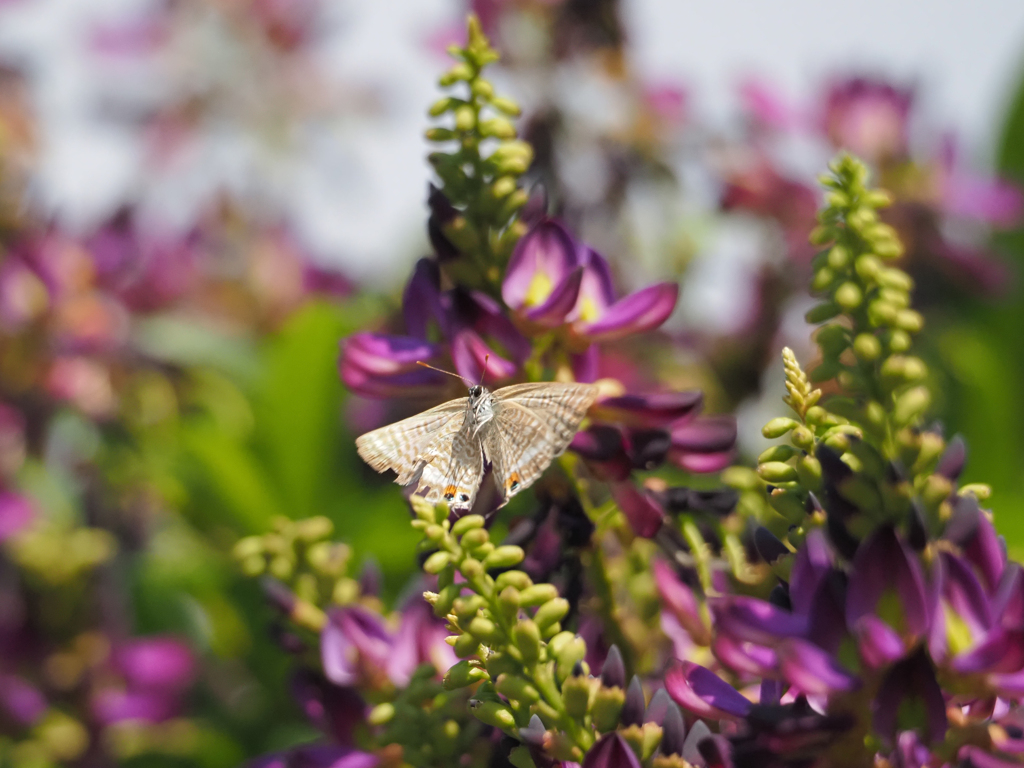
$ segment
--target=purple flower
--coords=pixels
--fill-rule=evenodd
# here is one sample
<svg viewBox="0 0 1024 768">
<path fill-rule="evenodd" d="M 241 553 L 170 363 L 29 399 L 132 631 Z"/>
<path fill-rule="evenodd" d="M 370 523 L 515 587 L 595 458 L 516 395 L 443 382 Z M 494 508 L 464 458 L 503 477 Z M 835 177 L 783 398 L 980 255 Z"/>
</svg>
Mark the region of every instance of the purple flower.
<svg viewBox="0 0 1024 768">
<path fill-rule="evenodd" d="M 582 768 L 641 768 L 641 764 L 638 758 L 624 738 L 618 732 L 611 732 L 601 737 L 591 748 L 587 753 L 582 764 Z"/>
<path fill-rule="evenodd" d="M 11 492 L 0 491 L 0 544 L 4 541 L 29 526 L 35 518 L 35 512 L 31 503 L 25 496 Z"/>
<path fill-rule="evenodd" d="M 615 427 L 604 425 L 595 425 L 576 434 L 570 444 L 570 449 L 586 460 L 589 468 L 599 479 L 607 481 L 624 481 L 629 477 L 633 468 L 633 462 L 626 450 L 626 444 L 621 431 Z"/>
<path fill-rule="evenodd" d="M 185 643 L 171 637 L 155 636 L 142 638 L 134 638 L 120 645 L 113 651 L 113 664 L 130 688 L 135 689 L 175 692 L 183 690 L 191 685 L 195 676 L 195 660 L 193 652 Z"/>
<path fill-rule="evenodd" d="M 715 416 L 683 421 L 671 428 L 671 438 L 668 459 L 685 470 L 695 473 L 707 473 L 721 471 L 733 462 L 737 430 L 735 418 L 731 416 Z"/>
<path fill-rule="evenodd" d="M 366 397 L 381 398 L 422 395 L 431 392 L 441 393 L 448 384 L 447 377 L 442 373 L 417 365 L 417 361 L 429 362 L 436 359 L 442 353 L 439 346 L 415 338 L 368 333 L 358 333 L 343 340 L 339 368 L 341 379 L 352 392 Z"/>
<path fill-rule="evenodd" d="M 141 721 L 155 723 L 164 721 L 177 715 L 180 707 L 180 702 L 177 696 L 164 691 L 140 690 L 123 690 L 115 688 L 106 688 L 95 693 L 91 700 L 91 710 L 97 721 L 107 726 L 124 721 Z"/>
<path fill-rule="evenodd" d="M 908 649 L 919 639 L 927 635 L 930 623 L 930 614 L 923 576 L 917 558 L 903 543 L 892 528 L 885 527 L 878 530 L 859 547 L 853 562 L 846 605 L 846 624 L 866 642 L 879 630 L 885 628 L 877 623 L 871 627 L 866 638 L 863 634 L 865 628 L 858 623 L 865 619 L 876 618 L 902 638 Z"/>
<path fill-rule="evenodd" d="M 631 480 L 611 483 L 611 493 L 617 504 L 624 513 L 635 533 L 639 536 L 646 538 L 653 538 L 660 529 L 665 518 L 665 513 L 654 497 L 648 492 L 638 490 Z"/>
<path fill-rule="evenodd" d="M 48 707 L 48 702 L 40 690 L 19 676 L 8 674 L 0 674 L 0 709 L 16 722 L 25 726 L 30 726 L 40 718 L 46 711 Z"/>
<path fill-rule="evenodd" d="M 592 406 L 590 413 L 595 420 L 622 424 L 628 427 L 641 429 L 664 428 L 698 413 L 703 405 L 703 394 L 695 389 L 690 391 L 637 394 L 629 394 L 604 398 Z"/>
<path fill-rule="evenodd" d="M 386 629 L 380 616 L 361 606 L 355 605 L 336 609 L 330 612 L 328 621 L 321 634 L 321 659 L 325 674 L 330 681 L 341 686 L 351 685 L 371 675 L 379 675 L 387 669 L 392 656 L 394 640 Z"/>
<path fill-rule="evenodd" d="M 798 638 L 788 638 L 781 643 L 778 650 L 782 675 L 794 690 L 813 696 L 821 696 L 836 691 L 848 691 L 859 687 L 859 679 L 843 668 L 833 656 L 812 643 Z"/>
<path fill-rule="evenodd" d="M 710 617 L 702 601 L 698 599 L 693 590 L 680 579 L 669 565 L 661 560 L 654 560 L 652 567 L 654 579 L 664 607 L 689 634 L 693 641 L 699 645 L 706 646 L 710 644 L 711 636 Z"/>
<path fill-rule="evenodd" d="M 417 596 L 402 612 L 401 624 L 394 638 L 386 669 L 389 678 L 398 688 L 408 685 L 414 671 L 421 664 L 430 662 L 441 675 L 458 661 L 451 646 L 444 641 L 448 634 L 443 623 L 436 619 L 427 603 Z"/>
<path fill-rule="evenodd" d="M 613 340 L 659 327 L 673 311 L 678 297 L 678 284 L 662 283 L 648 287 L 622 298 L 616 298 L 608 263 L 591 248 L 574 240 L 561 224 L 551 219 L 542 219 L 519 240 L 508 265 L 502 289 L 502 297 L 528 333 L 540 333 L 569 324 L 573 349 L 582 353 L 593 343 Z"/>
<path fill-rule="evenodd" d="M 945 736 L 947 724 L 945 700 L 936 678 L 933 665 L 922 647 L 916 653 L 892 667 L 883 680 L 874 702 L 873 722 L 875 731 L 891 743 L 895 743 L 897 731 L 918 730 L 926 743 L 941 741 Z"/>
<path fill-rule="evenodd" d="M 672 698 L 683 708 L 700 717 L 716 719 L 735 719 L 745 717 L 753 705 L 731 685 L 727 683 L 710 670 L 693 662 L 685 661 L 669 670 L 665 679 L 665 686 Z"/>
<path fill-rule="evenodd" d="M 826 92 L 822 128 L 834 147 L 847 149 L 873 163 L 905 157 L 908 151 L 908 124 L 913 95 L 909 89 L 901 89 L 886 82 L 864 78 L 853 78 L 833 83 Z"/>
<path fill-rule="evenodd" d="M 375 768 L 380 762 L 379 758 L 375 755 L 349 747 L 322 745 L 308 745 L 294 748 L 285 752 L 281 752 L 259 758 L 248 764 L 248 768 Z"/>
<path fill-rule="evenodd" d="M 291 687 L 293 696 L 309 721 L 333 739 L 334 743 L 341 745 L 352 745 L 356 729 L 364 724 L 367 710 L 367 705 L 357 689 L 353 687 L 340 686 L 332 684 L 319 675 L 307 670 L 300 670 L 293 678 Z"/>
</svg>

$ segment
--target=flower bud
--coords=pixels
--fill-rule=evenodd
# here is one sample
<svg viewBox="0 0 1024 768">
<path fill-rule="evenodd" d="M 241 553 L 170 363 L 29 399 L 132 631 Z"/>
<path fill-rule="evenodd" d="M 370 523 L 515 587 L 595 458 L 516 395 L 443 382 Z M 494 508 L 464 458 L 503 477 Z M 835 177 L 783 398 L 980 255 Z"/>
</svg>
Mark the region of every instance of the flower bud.
<svg viewBox="0 0 1024 768">
<path fill-rule="evenodd" d="M 783 436 L 789 431 L 800 425 L 795 419 L 784 417 L 777 417 L 768 422 L 762 429 L 762 434 L 765 438 L 772 439 L 776 439 Z"/>
<path fill-rule="evenodd" d="M 487 671 L 481 668 L 478 663 L 474 663 L 468 660 L 464 659 L 450 668 L 445 675 L 443 681 L 443 688 L 450 691 L 463 688 L 489 678 Z"/>
<path fill-rule="evenodd" d="M 564 680 L 569 678 L 576 664 L 580 662 L 585 658 L 586 652 L 586 644 L 582 637 L 576 636 L 560 647 L 555 653 L 556 667 L 556 675 L 559 680 Z"/>
<path fill-rule="evenodd" d="M 582 676 L 569 676 L 562 685 L 562 698 L 567 712 L 571 717 L 581 720 L 586 714 L 589 708 L 591 697 L 593 693 L 596 681 L 590 678 Z"/>
<path fill-rule="evenodd" d="M 503 117 L 497 117 L 481 121 L 479 125 L 479 131 L 482 136 L 487 136 L 502 139 L 512 139 L 516 137 L 516 130 L 512 123 L 507 119 Z"/>
<path fill-rule="evenodd" d="M 428 110 L 430 117 L 438 117 L 448 111 L 458 101 L 450 97 L 444 97 L 434 102 Z"/>
<path fill-rule="evenodd" d="M 497 576 L 495 580 L 496 587 L 499 591 L 510 586 L 516 588 L 522 592 L 527 590 L 532 585 L 532 581 L 526 572 L 516 570 L 511 570 L 502 573 Z M 522 595 L 520 598 L 522 605 Z"/>
<path fill-rule="evenodd" d="M 494 622 L 481 616 L 477 616 L 471 620 L 468 626 L 468 631 L 475 637 L 479 639 L 482 643 L 490 645 L 500 636 L 498 629 Z"/>
<path fill-rule="evenodd" d="M 544 583 L 530 586 L 519 593 L 519 604 L 524 607 L 540 605 L 558 597 L 558 592 L 556 587 L 551 584 Z"/>
<path fill-rule="evenodd" d="M 541 634 L 538 625 L 532 619 L 522 619 L 512 628 L 512 637 L 514 645 L 518 648 L 525 664 L 531 666 L 539 660 L 541 648 Z"/>
<path fill-rule="evenodd" d="M 809 310 L 805 315 L 805 321 L 811 324 L 816 324 L 830 319 L 841 313 L 841 308 L 837 303 L 831 302 L 824 302 Z"/>
<path fill-rule="evenodd" d="M 880 341 L 875 335 L 868 333 L 861 333 L 855 339 L 853 345 L 854 352 L 859 359 L 866 362 L 870 362 L 876 360 L 881 354 L 882 350 Z"/>
<path fill-rule="evenodd" d="M 470 620 L 477 615 L 478 611 L 486 605 L 486 601 L 480 595 L 472 595 L 465 597 L 460 597 L 454 600 L 452 609 L 460 622 L 465 622 Z"/>
<path fill-rule="evenodd" d="M 423 570 L 430 574 L 438 574 L 451 562 L 451 554 L 443 551 L 439 551 L 432 554 L 424 563 Z"/>
<path fill-rule="evenodd" d="M 618 724 L 625 699 L 625 691 L 619 687 L 601 687 L 594 694 L 590 709 L 592 721 L 596 729 L 600 732 L 606 732 L 615 729 Z"/>
<path fill-rule="evenodd" d="M 790 445 L 781 444 L 770 447 L 759 455 L 757 461 L 758 464 L 764 464 L 770 462 L 784 462 L 797 455 L 797 450 Z"/>
<path fill-rule="evenodd" d="M 472 698 L 469 703 L 471 712 L 480 720 L 486 724 L 500 729 L 512 736 L 516 736 L 516 725 L 514 716 L 506 705 L 493 701 L 480 701 Z"/>
<path fill-rule="evenodd" d="M 828 251 L 827 260 L 830 267 L 835 270 L 840 270 L 846 267 L 850 259 L 850 252 L 845 246 L 837 244 Z"/>
<path fill-rule="evenodd" d="M 896 327 L 908 333 L 919 333 L 923 326 L 923 319 L 919 312 L 908 309 L 901 309 L 896 313 L 895 322 Z"/>
<path fill-rule="evenodd" d="M 521 547 L 513 545 L 506 545 L 498 547 L 485 558 L 483 565 L 485 570 L 509 568 L 519 564 L 525 557 L 525 553 Z"/>
<path fill-rule="evenodd" d="M 464 576 L 468 579 L 476 578 L 482 575 L 484 571 L 482 564 L 477 560 L 468 556 L 462 562 L 460 566 L 460 570 Z"/>
<path fill-rule="evenodd" d="M 462 537 L 460 541 L 461 546 L 466 549 L 474 549 L 489 541 L 489 533 L 486 529 L 480 528 L 476 528 L 465 533 Z"/>
<path fill-rule="evenodd" d="M 860 305 L 863 297 L 861 289 L 854 282 L 846 282 L 837 289 L 835 295 L 835 300 L 837 304 L 847 311 L 854 309 Z"/>
<path fill-rule="evenodd" d="M 904 393 L 896 400 L 893 412 L 893 416 L 898 424 L 907 424 L 915 419 L 929 406 L 931 397 L 927 387 L 919 386 L 911 389 Z"/>
<path fill-rule="evenodd" d="M 521 115 L 521 109 L 516 102 L 508 98 L 507 97 L 493 97 L 490 101 L 491 106 L 503 113 L 511 117 L 515 117 Z"/>
<path fill-rule="evenodd" d="M 484 517 L 480 515 L 465 515 L 457 520 L 452 526 L 451 531 L 453 535 L 459 537 L 474 529 L 483 528 L 485 521 Z"/>
<path fill-rule="evenodd" d="M 451 612 L 454 602 L 459 595 L 462 585 L 453 584 L 446 587 L 439 592 L 436 600 L 433 604 L 434 613 L 438 618 L 442 618 L 446 616 Z"/>
<path fill-rule="evenodd" d="M 783 462 L 774 461 L 759 465 L 757 472 L 764 480 L 770 483 L 790 482 L 797 480 L 797 472 L 796 468 L 789 464 Z"/>
<path fill-rule="evenodd" d="M 568 601 L 559 597 L 545 603 L 538 608 L 534 616 L 534 622 L 541 631 L 553 624 L 560 621 L 568 612 L 570 607 Z"/>
<path fill-rule="evenodd" d="M 490 82 L 482 78 L 479 78 L 473 82 L 471 89 L 472 93 L 476 96 L 486 100 L 489 99 L 493 96 L 493 87 Z"/>
<path fill-rule="evenodd" d="M 458 658 L 463 659 L 479 656 L 479 640 L 472 634 L 465 633 L 458 636 L 453 646 L 454 653 Z"/>
<path fill-rule="evenodd" d="M 395 708 L 393 704 L 389 702 L 385 702 L 374 707 L 367 716 L 367 722 L 373 725 L 378 726 L 383 725 L 391 721 L 395 713 Z"/>
<path fill-rule="evenodd" d="M 456 109 L 455 114 L 455 125 L 457 130 L 464 132 L 471 131 L 476 123 L 476 116 L 473 108 L 468 105 L 463 105 Z"/>
<path fill-rule="evenodd" d="M 528 705 L 535 703 L 540 699 L 540 695 L 535 687 L 522 678 L 515 675 L 501 674 L 498 679 L 495 686 L 497 691 L 508 699 Z"/>
</svg>

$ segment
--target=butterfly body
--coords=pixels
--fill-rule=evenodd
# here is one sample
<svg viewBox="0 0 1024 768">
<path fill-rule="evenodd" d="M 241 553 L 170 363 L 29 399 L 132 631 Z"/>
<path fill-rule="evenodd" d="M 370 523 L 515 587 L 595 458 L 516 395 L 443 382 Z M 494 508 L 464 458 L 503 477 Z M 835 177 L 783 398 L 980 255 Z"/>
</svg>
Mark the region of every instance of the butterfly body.
<svg viewBox="0 0 1024 768">
<path fill-rule="evenodd" d="M 597 394 L 597 388 L 588 384 L 544 382 L 509 386 L 492 392 L 483 386 L 471 386 L 468 397 L 451 401 L 409 418 L 363 435 L 356 440 L 359 455 L 377 471 L 395 470 L 397 484 L 415 486 L 414 493 L 433 503 L 446 502 L 455 510 L 464 511 L 471 509 L 488 463 L 504 502 L 536 481 L 554 458 L 564 452 Z"/>
</svg>

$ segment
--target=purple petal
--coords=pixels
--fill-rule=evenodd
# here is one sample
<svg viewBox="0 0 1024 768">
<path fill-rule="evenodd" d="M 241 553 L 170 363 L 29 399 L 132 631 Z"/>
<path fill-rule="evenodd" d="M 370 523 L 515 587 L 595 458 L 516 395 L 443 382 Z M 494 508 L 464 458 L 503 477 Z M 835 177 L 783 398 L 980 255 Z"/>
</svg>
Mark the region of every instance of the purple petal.
<svg viewBox="0 0 1024 768">
<path fill-rule="evenodd" d="M 784 99 L 774 86 L 760 79 L 748 78 L 741 83 L 739 90 L 740 100 L 746 112 L 762 125 L 775 130 L 786 131 L 797 128 L 803 120 L 803 116 L 798 109 Z"/>
<path fill-rule="evenodd" d="M 685 661 L 669 670 L 665 679 L 665 686 L 672 698 L 683 708 L 701 717 L 720 719 L 729 719 L 746 717 L 753 704 L 731 686 L 708 669 L 692 662 Z"/>
<path fill-rule="evenodd" d="M 993 623 L 989 600 L 975 574 L 961 558 L 943 551 L 940 556 L 942 560 L 943 570 L 942 596 L 962 619 L 966 621 L 972 632 L 980 632 L 988 629 Z"/>
<path fill-rule="evenodd" d="M 633 469 L 632 461 L 626 452 L 622 433 L 617 428 L 603 425 L 596 425 L 575 435 L 569 447 L 587 461 L 589 467 L 599 479 L 606 481 L 624 481 L 628 479 Z"/>
<path fill-rule="evenodd" d="M 291 691 L 293 698 L 311 723 L 333 738 L 339 745 L 352 745 L 356 729 L 364 725 L 368 707 L 356 688 L 334 685 L 311 670 L 302 669 L 295 674 L 291 682 Z"/>
<path fill-rule="evenodd" d="M 195 673 L 195 657 L 189 646 L 182 642 L 169 637 L 151 637 L 134 639 L 114 650 L 114 664 L 122 674 L 130 687 L 176 691 L 186 688 L 192 683 Z"/>
<path fill-rule="evenodd" d="M 32 504 L 26 497 L 10 492 L 0 492 L 0 544 L 4 541 L 29 526 L 35 518 L 35 512 Z"/>
<path fill-rule="evenodd" d="M 378 756 L 351 748 L 325 745 L 321 746 L 314 745 L 299 747 L 283 752 L 265 756 L 249 763 L 246 768 L 375 768 L 379 763 Z"/>
<path fill-rule="evenodd" d="M 600 348 L 596 345 L 590 345 L 583 353 L 569 355 L 574 377 L 577 382 L 591 383 L 595 382 L 600 376 Z"/>
<path fill-rule="evenodd" d="M 458 661 L 451 647 L 443 640 L 447 634 L 442 623 L 435 618 L 428 605 L 422 599 L 417 599 L 403 610 L 401 623 L 395 638 L 387 664 L 387 673 L 390 680 L 398 687 L 403 687 L 408 684 L 416 668 L 423 663 L 431 663 L 439 673 L 443 674 Z"/>
<path fill-rule="evenodd" d="M 658 328 L 667 320 L 674 310 L 678 299 L 679 287 L 677 283 L 660 283 L 640 290 L 621 299 L 608 307 L 599 318 L 591 322 L 580 321 L 573 325 L 578 336 L 590 342 L 606 342 Z"/>
<path fill-rule="evenodd" d="M 852 691 L 859 686 L 859 679 L 844 669 L 834 657 L 810 642 L 797 638 L 789 638 L 781 643 L 778 650 L 783 677 L 796 689 L 808 695 L 826 695 L 835 691 Z"/>
<path fill-rule="evenodd" d="M 989 751 L 981 747 L 968 745 L 961 748 L 958 754 L 960 768 L 1016 768 L 1020 765 L 1019 758 L 1008 757 L 1004 758 L 993 754 Z"/>
<path fill-rule="evenodd" d="M 1000 625 L 1009 628 L 1024 628 L 1024 570 L 1018 563 L 1009 563 L 1003 572 L 1002 577 L 992 601 L 992 614 L 999 617 Z"/>
<path fill-rule="evenodd" d="M 807 630 L 807 618 L 779 608 L 763 600 L 742 596 L 729 596 L 715 599 L 709 602 L 714 615 L 717 632 L 728 634 L 737 639 L 764 645 L 774 645 L 782 638 L 804 636 Z"/>
<path fill-rule="evenodd" d="M 863 78 L 854 78 L 834 83 L 827 92 L 824 120 L 825 132 L 835 147 L 847 149 L 871 162 L 906 155 L 909 114 L 913 96 L 912 91 L 897 88 L 883 81 Z"/>
<path fill-rule="evenodd" d="M 440 346 L 407 336 L 395 336 L 371 333 L 358 333 L 342 341 L 342 366 L 355 366 L 368 373 L 378 375 L 386 375 L 418 369 L 417 362 L 430 360 L 438 356 L 441 350 Z"/>
<path fill-rule="evenodd" d="M 339 371 L 343 383 L 353 393 L 367 398 L 378 399 L 386 399 L 400 397 L 425 397 L 439 394 L 447 388 L 448 380 L 442 373 L 425 368 L 421 368 L 391 375 L 373 375 L 354 365 L 346 365 L 341 361 Z"/>
<path fill-rule="evenodd" d="M 661 528 L 665 515 L 663 510 L 651 496 L 638 490 L 630 480 L 611 484 L 611 493 L 617 504 L 625 515 L 634 531 L 637 535 L 646 538 L 652 538 Z"/>
<path fill-rule="evenodd" d="M 954 481 L 958 479 L 964 468 L 967 456 L 967 450 L 966 443 L 962 436 L 956 435 L 948 443 L 935 469 L 935 473 Z"/>
<path fill-rule="evenodd" d="M 466 380 L 474 382 L 481 381 L 488 383 L 505 380 L 515 375 L 517 367 L 514 363 L 500 356 L 474 331 L 462 328 L 453 338 L 451 346 L 452 359 L 457 373 Z"/>
<path fill-rule="evenodd" d="M 1007 557 L 1004 548 L 987 514 L 980 512 L 978 524 L 973 537 L 964 544 L 964 554 L 967 560 L 971 562 L 983 577 L 986 590 L 990 592 L 995 590 L 1000 581 Z"/>
<path fill-rule="evenodd" d="M 848 625 L 853 627 L 862 616 L 874 614 L 881 603 L 887 614 L 880 616 L 897 630 L 915 637 L 927 634 L 929 614 L 923 576 L 917 558 L 909 551 L 891 528 L 881 528 L 859 547 L 854 559 L 848 594 L 846 616 Z M 898 605 L 885 603 L 882 597 L 892 594 L 898 599 Z"/>
<path fill-rule="evenodd" d="M 924 649 L 920 649 L 913 656 L 895 665 L 884 678 L 874 702 L 873 724 L 875 730 L 892 744 L 896 741 L 897 731 L 922 726 L 925 732 L 922 737 L 927 744 L 943 740 L 947 729 L 946 703 L 935 676 L 934 668 Z M 925 718 L 923 723 L 903 722 L 902 718 L 908 715 L 912 717 L 923 710 Z"/>
<path fill-rule="evenodd" d="M 602 685 L 606 687 L 615 687 L 624 688 L 626 684 L 625 669 L 624 662 L 620 651 L 617 645 L 613 644 L 609 649 L 605 660 L 602 666 L 600 677 Z"/>
<path fill-rule="evenodd" d="M 881 619 L 872 615 L 866 615 L 860 619 L 854 628 L 854 634 L 858 641 L 858 647 L 862 658 L 867 665 L 873 668 L 879 668 L 885 666 L 902 657 L 906 651 L 906 646 L 903 640 L 891 626 Z"/>
<path fill-rule="evenodd" d="M 698 454 L 674 451 L 670 451 L 669 459 L 679 467 L 693 474 L 706 474 L 721 471 L 734 463 L 735 455 L 733 451 L 721 453 Z"/>
<path fill-rule="evenodd" d="M 155 723 L 164 721 L 174 716 L 178 710 L 177 698 L 164 692 L 148 691 L 128 691 L 113 689 L 107 689 L 99 692 L 92 697 L 91 706 L 93 715 L 101 724 L 108 725 L 129 720 L 138 720 Z"/>
<path fill-rule="evenodd" d="M 442 312 L 440 300 L 440 271 L 437 263 L 424 257 L 418 261 L 404 292 L 402 306 L 405 325 L 407 333 L 419 339 L 427 338 L 431 320 L 439 322 Z"/>
<path fill-rule="evenodd" d="M 795 614 L 809 614 L 812 600 L 820 582 L 831 569 L 832 557 L 830 548 L 821 529 L 814 528 L 810 531 L 803 544 L 796 553 L 790 578 L 790 595 Z"/>
<path fill-rule="evenodd" d="M 942 205 L 945 211 L 952 215 L 975 219 L 982 222 L 1002 227 L 1010 227 L 1019 222 L 1024 206 L 1024 196 L 1018 186 L 996 179 L 990 179 L 958 171 L 946 176 L 942 188 Z"/>
<path fill-rule="evenodd" d="M 692 419 L 673 427 L 671 431 L 672 447 L 681 451 L 692 453 L 712 454 L 732 451 L 735 445 L 737 434 L 736 419 L 732 416 L 715 416 Z"/>
<path fill-rule="evenodd" d="M 577 267 L 576 243 L 561 223 L 545 218 L 519 239 L 508 264 L 502 288 L 502 297 L 506 305 L 516 310 L 539 306 L 546 302 L 552 291 L 564 281 L 572 270 Z"/>
<path fill-rule="evenodd" d="M 601 737 L 589 750 L 583 760 L 582 768 L 641 768 L 641 763 L 632 749 L 622 736 L 616 732 L 611 732 Z"/>
<path fill-rule="evenodd" d="M 321 659 L 325 674 L 331 681 L 339 685 L 350 685 L 357 681 L 359 671 L 357 665 L 361 661 L 376 668 L 385 668 L 392 652 L 392 639 L 385 628 L 381 617 L 360 606 L 350 606 L 331 611 L 328 621 L 321 634 Z"/>
<path fill-rule="evenodd" d="M 996 627 L 974 648 L 956 657 L 953 662 L 953 668 L 962 673 L 1015 673 L 1024 669 L 1024 630 L 1009 630 L 1003 627 Z"/>
<path fill-rule="evenodd" d="M 469 297 L 475 307 L 470 325 L 481 334 L 490 338 L 500 344 L 513 359 L 520 363 L 524 362 L 532 353 L 532 343 L 523 336 L 507 316 L 499 303 L 486 294 L 478 291 L 471 291 Z"/>
<path fill-rule="evenodd" d="M 570 273 L 562 282 L 558 284 L 543 303 L 525 311 L 524 315 L 529 324 L 534 325 L 542 329 L 551 329 L 556 328 L 564 324 L 569 313 L 576 304 L 584 271 L 578 267 Z"/>
<path fill-rule="evenodd" d="M 688 391 L 639 394 L 632 394 L 602 399 L 592 407 L 591 414 L 594 419 L 602 421 L 620 423 L 630 427 L 641 428 L 662 428 L 696 413 L 703 404 L 703 395 L 699 390 Z"/>
<path fill-rule="evenodd" d="M 766 678 L 770 678 L 778 675 L 779 665 L 779 656 L 773 648 L 766 646 L 739 640 L 724 634 L 718 634 L 712 643 L 712 650 L 715 656 L 728 668 L 737 673 Z"/>
<path fill-rule="evenodd" d="M 19 676 L 13 675 L 0 675 L 0 707 L 10 718 L 24 726 L 30 726 L 40 718 L 47 710 L 48 704 L 41 691 Z"/>
<path fill-rule="evenodd" d="M 665 610 L 669 611 L 687 631 L 696 644 L 704 646 L 709 644 L 711 636 L 707 612 L 690 587 L 682 582 L 670 565 L 659 559 L 654 561 L 652 568 L 654 579 Z"/>
<path fill-rule="evenodd" d="M 578 301 L 570 317 L 571 321 L 592 321 L 598 319 L 610 305 L 614 303 L 616 298 L 610 268 L 607 261 L 589 246 L 581 244 L 577 251 L 578 263 L 584 267 L 584 273 Z"/>
</svg>

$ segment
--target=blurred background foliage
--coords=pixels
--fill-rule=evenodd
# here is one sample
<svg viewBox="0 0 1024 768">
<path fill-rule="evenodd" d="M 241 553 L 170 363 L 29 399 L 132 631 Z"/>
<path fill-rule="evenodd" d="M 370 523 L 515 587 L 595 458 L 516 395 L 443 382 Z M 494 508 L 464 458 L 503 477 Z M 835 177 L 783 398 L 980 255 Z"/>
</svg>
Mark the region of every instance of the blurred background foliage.
<svg viewBox="0 0 1024 768">
<path fill-rule="evenodd" d="M 313 732 L 286 694 L 290 661 L 268 630 L 277 621 L 254 582 L 241 577 L 228 553 L 239 537 L 270 531 L 275 517 L 327 516 L 355 554 L 356 568 L 392 603 L 417 569 L 407 507 L 390 482 L 369 470 L 354 452 L 355 435 L 428 403 L 388 406 L 347 395 L 337 374 L 338 341 L 356 331 L 383 327 L 395 312 L 408 271 L 383 269 L 370 284 L 301 292 L 274 311 L 211 312 L 189 298 L 150 309 L 124 299 L 131 333 L 112 358 L 128 373 L 115 381 L 115 410 L 99 413 L 47 373 L 63 355 L 109 363 L 109 354 L 64 350 L 52 337 L 46 308 L 23 320 L 5 314 L 1 400 L 24 417 L 24 433 L 3 432 L 3 491 L 32 501 L 32 522 L 1 524 L 0 589 L 60 618 L 29 622 L 40 646 L 1 673 L 26 675 L 91 631 L 117 638 L 158 635 L 186 638 L 197 656 L 199 684 L 188 690 L 177 730 L 112 742 L 124 765 L 235 766 L 248 757 L 311 738 Z M 772 138 L 786 123 L 767 94 L 750 91 L 740 124 L 718 135 L 691 107 L 684 85 L 643 82 L 633 70 L 619 3 L 554 2 L 472 3 L 505 58 L 499 78 L 526 105 L 521 131 L 537 152 L 528 179 L 546 191 L 546 204 L 610 259 L 627 287 L 657 277 L 683 280 L 683 308 L 666 333 L 675 346 L 658 347 L 656 365 L 670 372 L 677 388 L 701 386 L 713 412 L 740 411 L 743 460 L 759 453 L 758 438 L 743 440 L 743 423 L 761 425 L 764 401 L 774 409 L 782 386 L 777 352 L 786 343 L 810 355 L 803 321 L 807 236 L 814 209 L 813 181 L 772 160 Z M 1024 555 L 1024 233 L 1019 217 L 979 229 L 975 240 L 1007 266 L 997 291 L 925 277 L 923 352 L 935 378 L 935 417 L 966 438 L 971 453 L 963 481 L 991 483 L 997 526 L 1017 559 Z M 338 139 L 338 133 L 312 134 L 308 117 L 387 110 L 372 91 L 339 91 L 329 78 L 293 101 L 289 89 L 314 67 L 318 3 L 204 3 L 197 1 L 163 6 L 106 34 L 106 45 L 162 58 L 211 28 L 277 75 L 267 111 L 237 105 L 231 135 L 259 135 L 280 150 L 286 134 L 317 162 L 315 147 Z M 95 235 L 117 227 L 117 215 L 89 225 L 67 225 L 41 205 L 33 176 L 46 161 L 30 89 L 15 60 L 0 74 L 0 255 L 7 269 L 35 241 L 54 236 L 97 252 Z M 181 159 L 171 151 L 223 126 L 219 93 L 249 93 L 251 71 L 225 66 L 217 83 L 159 91 L 162 99 L 100 105 L 117 122 L 148 136 L 155 177 Z M 1024 186 L 1024 78 L 1002 128 L 996 171 Z M 254 182 L 235 202 L 254 214 L 239 226 L 258 232 L 289 217 L 280 194 L 262 194 L 259 173 L 247 169 Z M 928 153 L 901 147 L 896 158 L 880 155 L 881 178 L 933 173 L 941 163 Z M 51 580 L 75 530 L 107 531 L 80 570 Z M 756 240 L 757 260 L 711 264 L 718 231 Z M 204 257 L 216 263 L 225 240 L 209 200 L 179 232 L 212 230 Z M 4 716 L 0 753 L 27 766 L 63 761 L 15 749 L 25 730 Z M 82 697 L 43 675 L 37 685 L 54 689 L 57 706 L 98 734 Z M 625 349 L 604 371 L 633 387 L 646 383 Z M 21 311 L 27 283 L 7 283 L 1 300 Z M 423 235 L 394 260 L 410 262 L 428 242 Z M 734 278 L 715 284 L 728 270 L 751 272 L 738 295 Z M 245 283 L 239 273 L 213 271 L 216 285 Z M 62 762 L 103 765 L 95 749 Z M 154 201 L 147 198 L 138 228 L 153 226 Z M 303 264 L 321 270 L 326 255 L 302 251 Z M 367 260 L 348 255 L 350 272 L 368 274 Z M 239 262 L 257 262 L 252 241 L 245 241 Z M 0 622 L 16 622 L 18 611 L 0 612 Z M 725 305 L 722 318 L 701 308 Z M 226 181 L 213 197 L 233 194 Z"/>
</svg>

